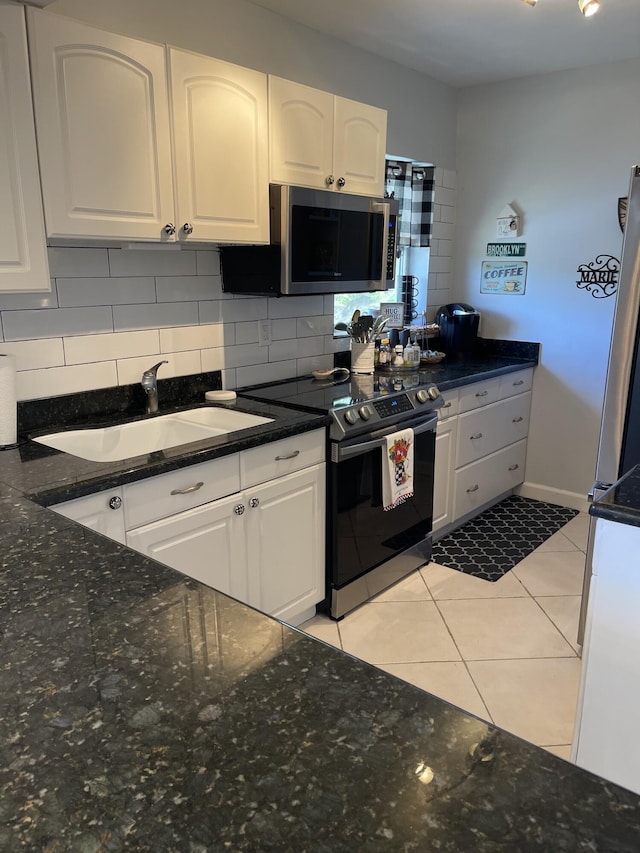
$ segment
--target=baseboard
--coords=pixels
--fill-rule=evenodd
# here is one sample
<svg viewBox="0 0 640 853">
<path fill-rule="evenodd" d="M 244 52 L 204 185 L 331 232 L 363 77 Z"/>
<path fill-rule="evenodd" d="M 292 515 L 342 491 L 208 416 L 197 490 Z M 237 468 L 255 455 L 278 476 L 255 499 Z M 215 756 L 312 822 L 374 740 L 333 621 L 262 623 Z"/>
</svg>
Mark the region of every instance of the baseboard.
<svg viewBox="0 0 640 853">
<path fill-rule="evenodd" d="M 525 482 L 514 492 L 523 497 L 539 500 L 584 512 L 588 512 L 589 504 L 586 495 L 529 482 Z"/>
</svg>

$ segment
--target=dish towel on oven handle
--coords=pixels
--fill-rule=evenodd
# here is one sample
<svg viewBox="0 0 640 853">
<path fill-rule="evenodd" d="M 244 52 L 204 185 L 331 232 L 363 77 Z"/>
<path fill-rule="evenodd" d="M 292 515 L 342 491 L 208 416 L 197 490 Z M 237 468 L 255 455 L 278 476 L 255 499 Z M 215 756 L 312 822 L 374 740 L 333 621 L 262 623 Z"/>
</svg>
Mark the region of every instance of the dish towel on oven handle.
<svg viewBox="0 0 640 853">
<path fill-rule="evenodd" d="M 386 436 L 386 442 L 382 447 L 382 493 L 383 507 L 385 511 L 395 508 L 413 495 L 414 473 L 414 435 L 412 429 L 405 429 Z"/>
</svg>

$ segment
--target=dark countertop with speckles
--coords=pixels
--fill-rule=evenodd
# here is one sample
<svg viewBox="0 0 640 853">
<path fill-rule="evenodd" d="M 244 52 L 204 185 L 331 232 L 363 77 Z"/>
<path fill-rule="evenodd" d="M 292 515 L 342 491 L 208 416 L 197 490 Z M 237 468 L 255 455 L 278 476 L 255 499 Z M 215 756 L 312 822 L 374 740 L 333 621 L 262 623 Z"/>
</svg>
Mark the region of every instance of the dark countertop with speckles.
<svg viewBox="0 0 640 853">
<path fill-rule="evenodd" d="M 0 480 L 13 480 L 18 488 L 0 484 L 0 625 L 2 632 L 0 675 L 0 850 L 57 853 L 272 851 L 332 853 L 422 851 L 525 853 L 529 851 L 603 851 L 635 853 L 640 849 L 640 798 L 487 724 L 378 669 L 346 655 L 55 514 L 21 492 L 25 485 L 37 497 L 35 461 L 21 456 L 25 447 L 0 454 Z M 423 764 L 431 768 L 434 780 L 425 785 L 416 770 Z M 48 468 L 41 485 L 50 493 L 57 474 Z M 64 480 L 82 479 L 82 472 L 66 473 L 63 465 L 57 473 Z"/>
<path fill-rule="evenodd" d="M 621 478 L 598 499 L 592 504 L 589 511 L 591 515 L 624 524 L 640 527 L 640 466 L 636 466 Z"/>
</svg>

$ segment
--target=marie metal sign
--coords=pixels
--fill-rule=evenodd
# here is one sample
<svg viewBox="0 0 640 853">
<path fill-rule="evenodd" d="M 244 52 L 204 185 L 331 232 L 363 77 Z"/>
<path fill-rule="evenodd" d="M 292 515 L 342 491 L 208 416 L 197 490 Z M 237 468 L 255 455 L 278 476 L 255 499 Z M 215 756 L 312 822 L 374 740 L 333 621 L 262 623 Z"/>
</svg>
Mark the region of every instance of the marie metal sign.
<svg viewBox="0 0 640 853">
<path fill-rule="evenodd" d="M 577 271 L 579 278 L 576 282 L 577 287 L 590 293 L 595 298 L 604 298 L 614 295 L 617 291 L 620 267 L 620 261 L 612 255 L 603 254 L 597 256 L 594 261 L 579 265 Z"/>
</svg>

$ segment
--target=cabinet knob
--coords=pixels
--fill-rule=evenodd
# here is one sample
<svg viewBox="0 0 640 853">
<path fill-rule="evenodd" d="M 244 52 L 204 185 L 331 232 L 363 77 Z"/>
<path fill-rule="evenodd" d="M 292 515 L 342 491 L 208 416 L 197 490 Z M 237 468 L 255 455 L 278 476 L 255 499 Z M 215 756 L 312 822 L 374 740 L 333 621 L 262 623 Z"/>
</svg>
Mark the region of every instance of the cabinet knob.
<svg viewBox="0 0 640 853">
<path fill-rule="evenodd" d="M 167 223 L 164 227 L 164 231 L 167 235 L 171 236 L 175 235 L 176 231 L 176 226 L 172 223 Z"/>
<path fill-rule="evenodd" d="M 337 184 L 339 188 L 345 187 L 346 181 L 344 177 L 339 177 L 338 181 L 337 179 Z"/>
<path fill-rule="evenodd" d="M 334 183 L 334 179 L 335 180 L 333 175 L 328 175 L 325 180 L 326 186 L 330 186 Z"/>
<path fill-rule="evenodd" d="M 192 233 L 194 229 L 192 224 L 187 222 L 182 227 L 182 231 L 186 234 L 188 235 Z"/>
<path fill-rule="evenodd" d="M 112 496 L 108 502 L 109 508 L 113 510 L 117 510 L 121 508 L 122 504 L 122 498 L 119 496 Z"/>
<path fill-rule="evenodd" d="M 259 506 L 260 502 L 259 498 L 255 497 L 250 499 L 249 504 L 251 508 L 256 508 Z"/>
<path fill-rule="evenodd" d="M 239 516 L 242 515 L 245 511 L 245 507 L 243 504 L 239 504 L 234 507 L 234 513 Z"/>
</svg>

